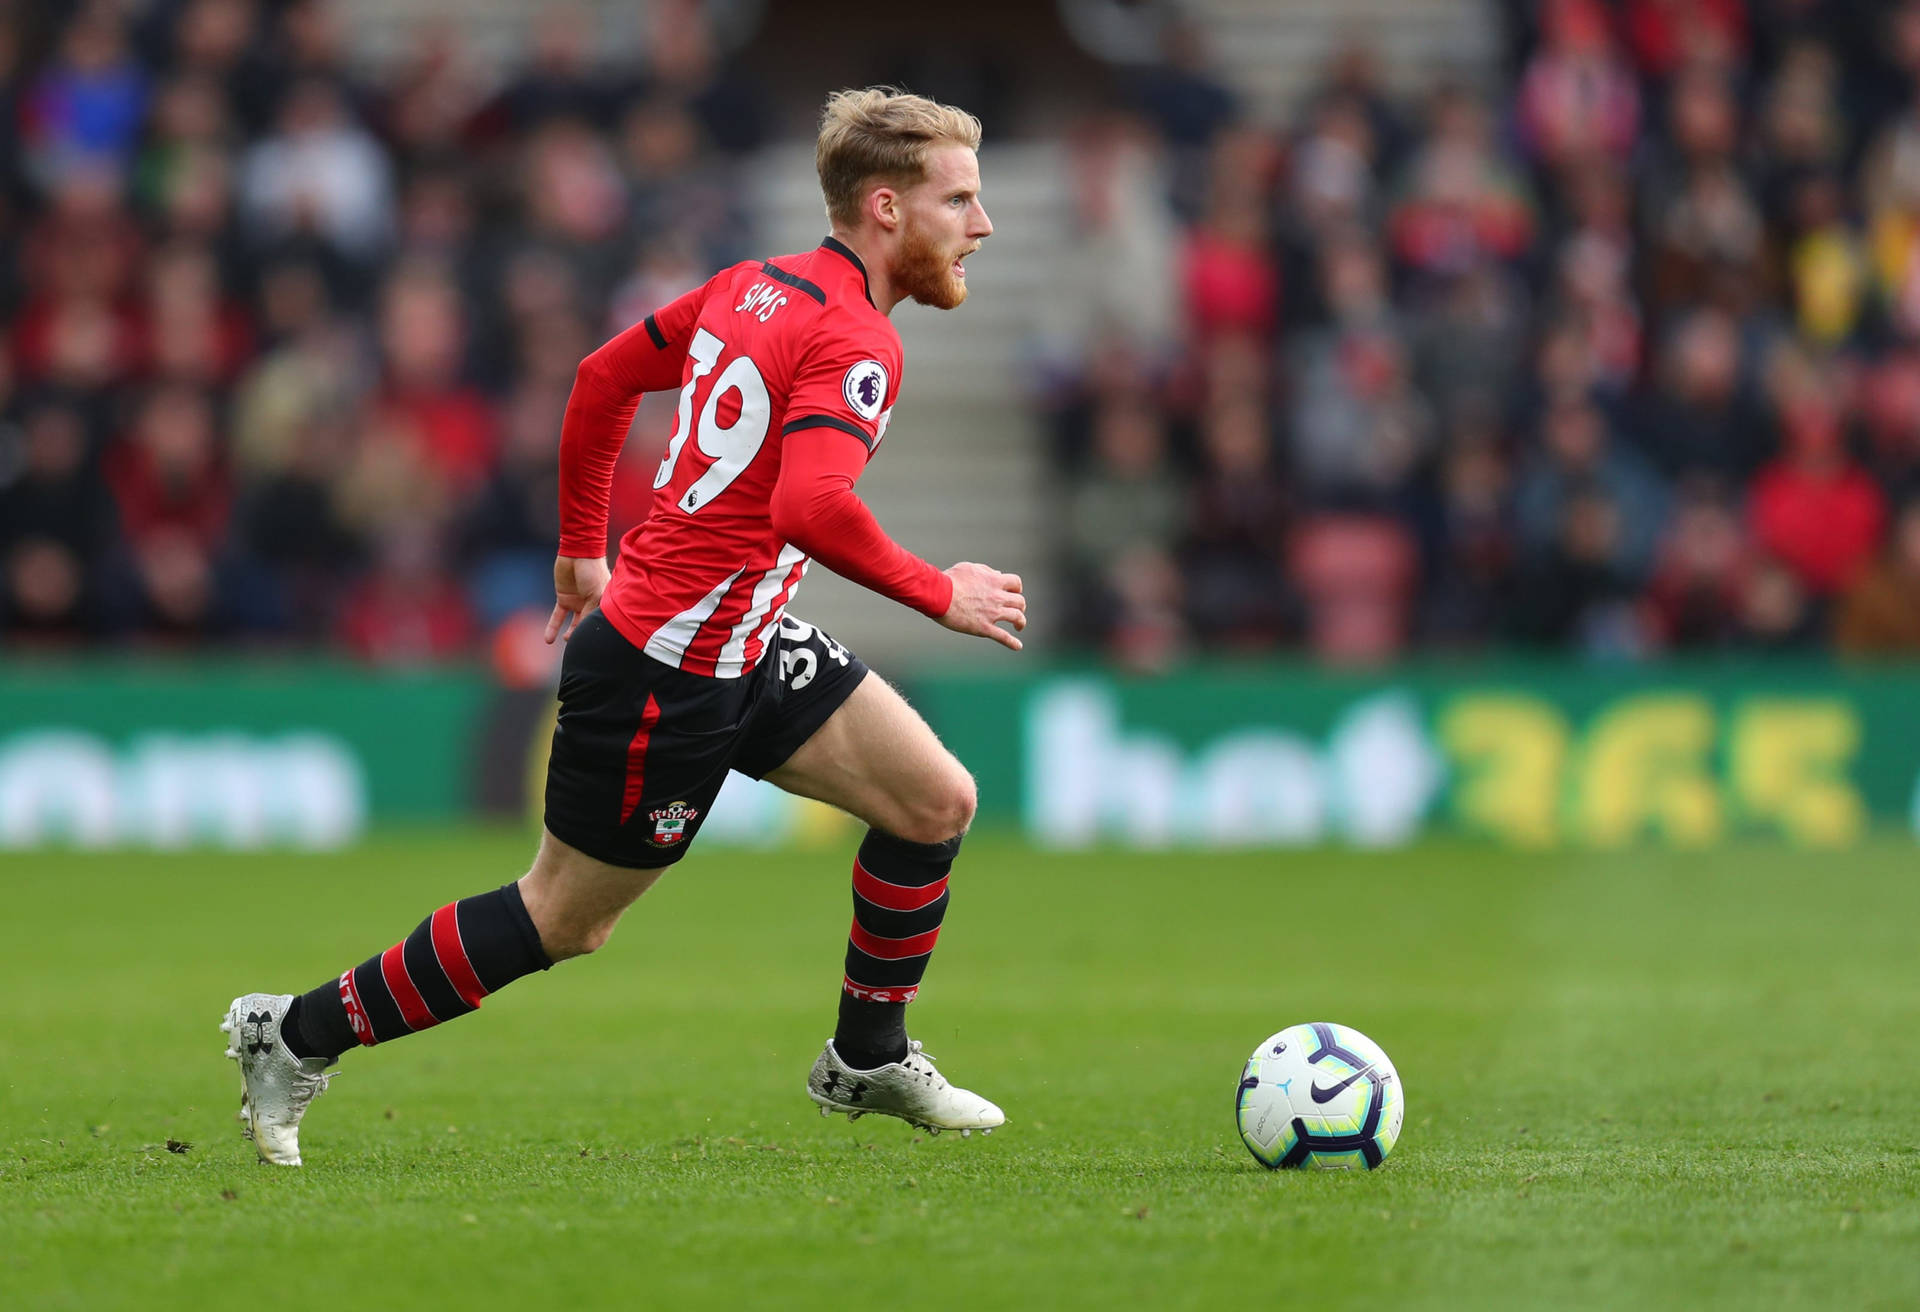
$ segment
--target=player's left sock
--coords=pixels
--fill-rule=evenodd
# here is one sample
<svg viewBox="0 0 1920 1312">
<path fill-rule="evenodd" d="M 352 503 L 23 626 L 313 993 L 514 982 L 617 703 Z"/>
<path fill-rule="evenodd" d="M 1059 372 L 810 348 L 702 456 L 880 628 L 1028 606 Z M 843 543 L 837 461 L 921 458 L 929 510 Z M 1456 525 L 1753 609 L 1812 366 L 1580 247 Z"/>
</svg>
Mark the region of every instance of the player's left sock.
<svg viewBox="0 0 1920 1312">
<path fill-rule="evenodd" d="M 871 828 L 857 855 L 853 871 L 854 916 L 850 932 L 834 1049 L 850 1068 L 865 1071 L 905 1059 L 909 1050 L 904 1018 L 905 1006 L 916 996 L 948 906 L 948 873 L 962 840 L 958 836 L 938 844 L 913 843 Z"/>
<path fill-rule="evenodd" d="M 475 1011 L 483 998 L 525 975 L 552 966 L 515 882 L 444 906 L 423 921 L 408 937 L 350 971 L 295 998 L 281 1027 L 282 1039 L 296 1056 L 334 1058 L 358 1044 L 370 1045 L 415 1032 Z"/>
</svg>

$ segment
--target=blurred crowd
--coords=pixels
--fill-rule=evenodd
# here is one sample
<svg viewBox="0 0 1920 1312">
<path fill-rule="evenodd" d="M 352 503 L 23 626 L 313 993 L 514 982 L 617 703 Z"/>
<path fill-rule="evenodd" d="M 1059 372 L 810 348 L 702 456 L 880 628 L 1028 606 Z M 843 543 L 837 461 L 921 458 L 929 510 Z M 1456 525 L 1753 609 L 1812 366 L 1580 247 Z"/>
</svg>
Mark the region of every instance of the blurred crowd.
<svg viewBox="0 0 1920 1312">
<path fill-rule="evenodd" d="M 130 0 L 54 5 L 0 3 L 0 638 L 8 647 L 79 642 L 337 644 L 375 662 L 409 662 L 471 651 L 511 617 L 550 608 L 559 420 L 578 360 L 608 336 L 750 251 L 735 165 L 764 135 L 766 114 L 752 86 L 730 83 L 695 2 L 656 0 L 632 52 L 608 51 L 573 7 L 545 6 L 523 65 L 503 72 L 478 68 L 457 27 L 431 28 L 377 81 L 347 60 L 341 12 L 328 0 Z M 637 518 L 658 451 L 639 449 L 623 462 L 616 514 Z"/>
<path fill-rule="evenodd" d="M 1303 648 L 1335 661 L 1377 661 L 1411 648 L 1542 647 L 1609 657 L 1734 650 L 1920 651 L 1920 3 L 1843 0 L 1510 0 L 1508 68 L 1494 90 L 1443 81 L 1415 99 L 1389 95 L 1364 48 L 1343 55 L 1283 126 L 1251 121 L 1212 70 L 1198 32 L 1172 29 L 1161 65 L 1132 80 L 1123 108 L 1075 130 L 1074 204 L 1079 316 L 1058 333 L 1042 390 L 1062 484 L 1060 536 L 1080 640 L 1147 667 L 1189 651 Z"/>
<path fill-rule="evenodd" d="M 1440 78 L 1419 97 L 1390 95 L 1364 47 L 1344 54 L 1282 124 L 1254 120 L 1214 69 L 1200 30 L 1172 24 L 1158 64 L 1115 75 L 1114 107 L 1067 125 L 1074 240 L 1037 358 L 1059 486 L 1057 530 L 1072 635 L 1119 660 L 1150 667 L 1193 651 L 1304 649 L 1334 661 L 1377 661 L 1409 650 L 1534 646 L 1612 656 L 1729 649 L 1920 650 L 1920 0 L 1505 0 L 1508 62 L 1494 88 Z M 481 69 L 457 26 L 426 27 L 380 75 L 349 61 L 334 0 L 103 0 L 56 6 L 0 6 L 0 637 L 9 647 L 82 642 L 332 644 L 383 663 L 465 654 L 550 606 L 558 421 L 580 356 L 723 264 L 756 253 L 738 173 L 767 134 L 770 108 L 720 60 L 698 0 L 655 0 L 630 50 L 607 49 L 573 6 L 545 6 L 515 67 Z M 615 519 L 641 513 L 670 399 L 621 463 Z"/>
</svg>

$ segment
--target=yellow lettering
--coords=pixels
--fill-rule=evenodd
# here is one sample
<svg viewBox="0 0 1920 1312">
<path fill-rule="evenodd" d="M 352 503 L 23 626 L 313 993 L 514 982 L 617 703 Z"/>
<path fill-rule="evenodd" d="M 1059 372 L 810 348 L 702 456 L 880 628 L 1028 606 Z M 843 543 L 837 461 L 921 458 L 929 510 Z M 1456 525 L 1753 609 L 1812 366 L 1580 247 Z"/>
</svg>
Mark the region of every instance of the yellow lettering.
<svg viewBox="0 0 1920 1312">
<path fill-rule="evenodd" d="M 1668 693 L 1628 697 L 1601 711 L 1590 726 L 1576 785 L 1579 832 L 1586 841 L 1602 847 L 1621 846 L 1653 828 L 1675 845 L 1694 847 L 1711 844 L 1723 836 L 1724 820 L 1720 791 L 1709 769 L 1709 755 L 1716 739 L 1715 713 L 1705 698 L 1694 694 Z"/>
<path fill-rule="evenodd" d="M 1566 717 L 1549 702 L 1523 694 L 1485 694 L 1463 695 L 1448 706 L 1436 725 L 1440 742 L 1459 774 L 1451 793 L 1455 817 L 1464 827 L 1520 846 L 1539 847 L 1553 845 L 1559 838 L 1558 814 L 1569 733 Z"/>
<path fill-rule="evenodd" d="M 1744 704 L 1735 715 L 1729 746 L 1733 791 L 1745 813 L 1754 820 L 1777 826 L 1784 835 L 1811 846 L 1842 847 L 1860 838 L 1866 826 L 1866 806 L 1846 774 L 1860 747 L 1861 727 L 1855 711 L 1837 699 L 1757 699 Z"/>
</svg>

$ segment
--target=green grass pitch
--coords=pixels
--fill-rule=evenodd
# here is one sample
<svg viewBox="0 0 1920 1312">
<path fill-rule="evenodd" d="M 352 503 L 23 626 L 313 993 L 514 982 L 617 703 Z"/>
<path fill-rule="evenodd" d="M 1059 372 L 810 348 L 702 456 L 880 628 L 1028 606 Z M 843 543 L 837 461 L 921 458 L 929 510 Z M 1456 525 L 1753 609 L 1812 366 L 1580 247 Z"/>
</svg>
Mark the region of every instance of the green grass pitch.
<svg viewBox="0 0 1920 1312">
<path fill-rule="evenodd" d="M 215 1024 L 236 992 L 306 987 L 389 944 L 440 902 L 512 878 L 530 852 L 524 833 L 393 834 L 345 855 L 8 855 L 0 858 L 0 1303 L 12 1308 L 437 1307 L 1371 1307 L 1920 1307 L 1920 972 L 1915 968 L 1920 889 L 1913 843 L 1893 840 L 1841 858 L 1754 846 L 1705 854 L 1529 855 L 1442 844 L 1393 853 L 1047 855 L 987 834 L 970 841 L 914 1030 L 954 1077 L 1003 1103 L 1011 1123 L 989 1139 L 924 1138 L 894 1120 L 819 1120 L 801 1083 L 829 1028 L 849 907 L 845 855 L 699 851 L 636 907 L 604 953 L 507 989 L 472 1019 L 372 1052 L 356 1052 L 308 1118 L 301 1171 L 257 1167 L 232 1118 L 238 1085 Z M 1265 1172 L 1236 1141 L 1230 1109 L 1242 1059 L 1271 1030 L 1315 1018 L 1361 1027 L 1397 1060 L 1409 1105 L 1403 1140 L 1383 1171 L 1342 1176 Z"/>
</svg>

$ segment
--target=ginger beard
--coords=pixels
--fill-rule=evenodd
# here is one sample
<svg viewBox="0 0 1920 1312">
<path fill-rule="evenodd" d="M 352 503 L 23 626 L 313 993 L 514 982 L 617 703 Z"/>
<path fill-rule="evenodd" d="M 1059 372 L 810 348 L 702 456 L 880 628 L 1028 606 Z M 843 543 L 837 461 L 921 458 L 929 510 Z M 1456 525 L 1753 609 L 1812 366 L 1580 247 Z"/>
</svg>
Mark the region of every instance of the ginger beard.
<svg viewBox="0 0 1920 1312">
<path fill-rule="evenodd" d="M 908 215 L 903 217 L 901 244 L 891 272 L 893 284 L 916 303 L 944 310 L 956 308 L 967 298 L 968 292 L 964 279 L 954 274 L 953 265 L 978 247 L 970 242 L 956 249 L 945 248 L 932 234 Z"/>
</svg>

